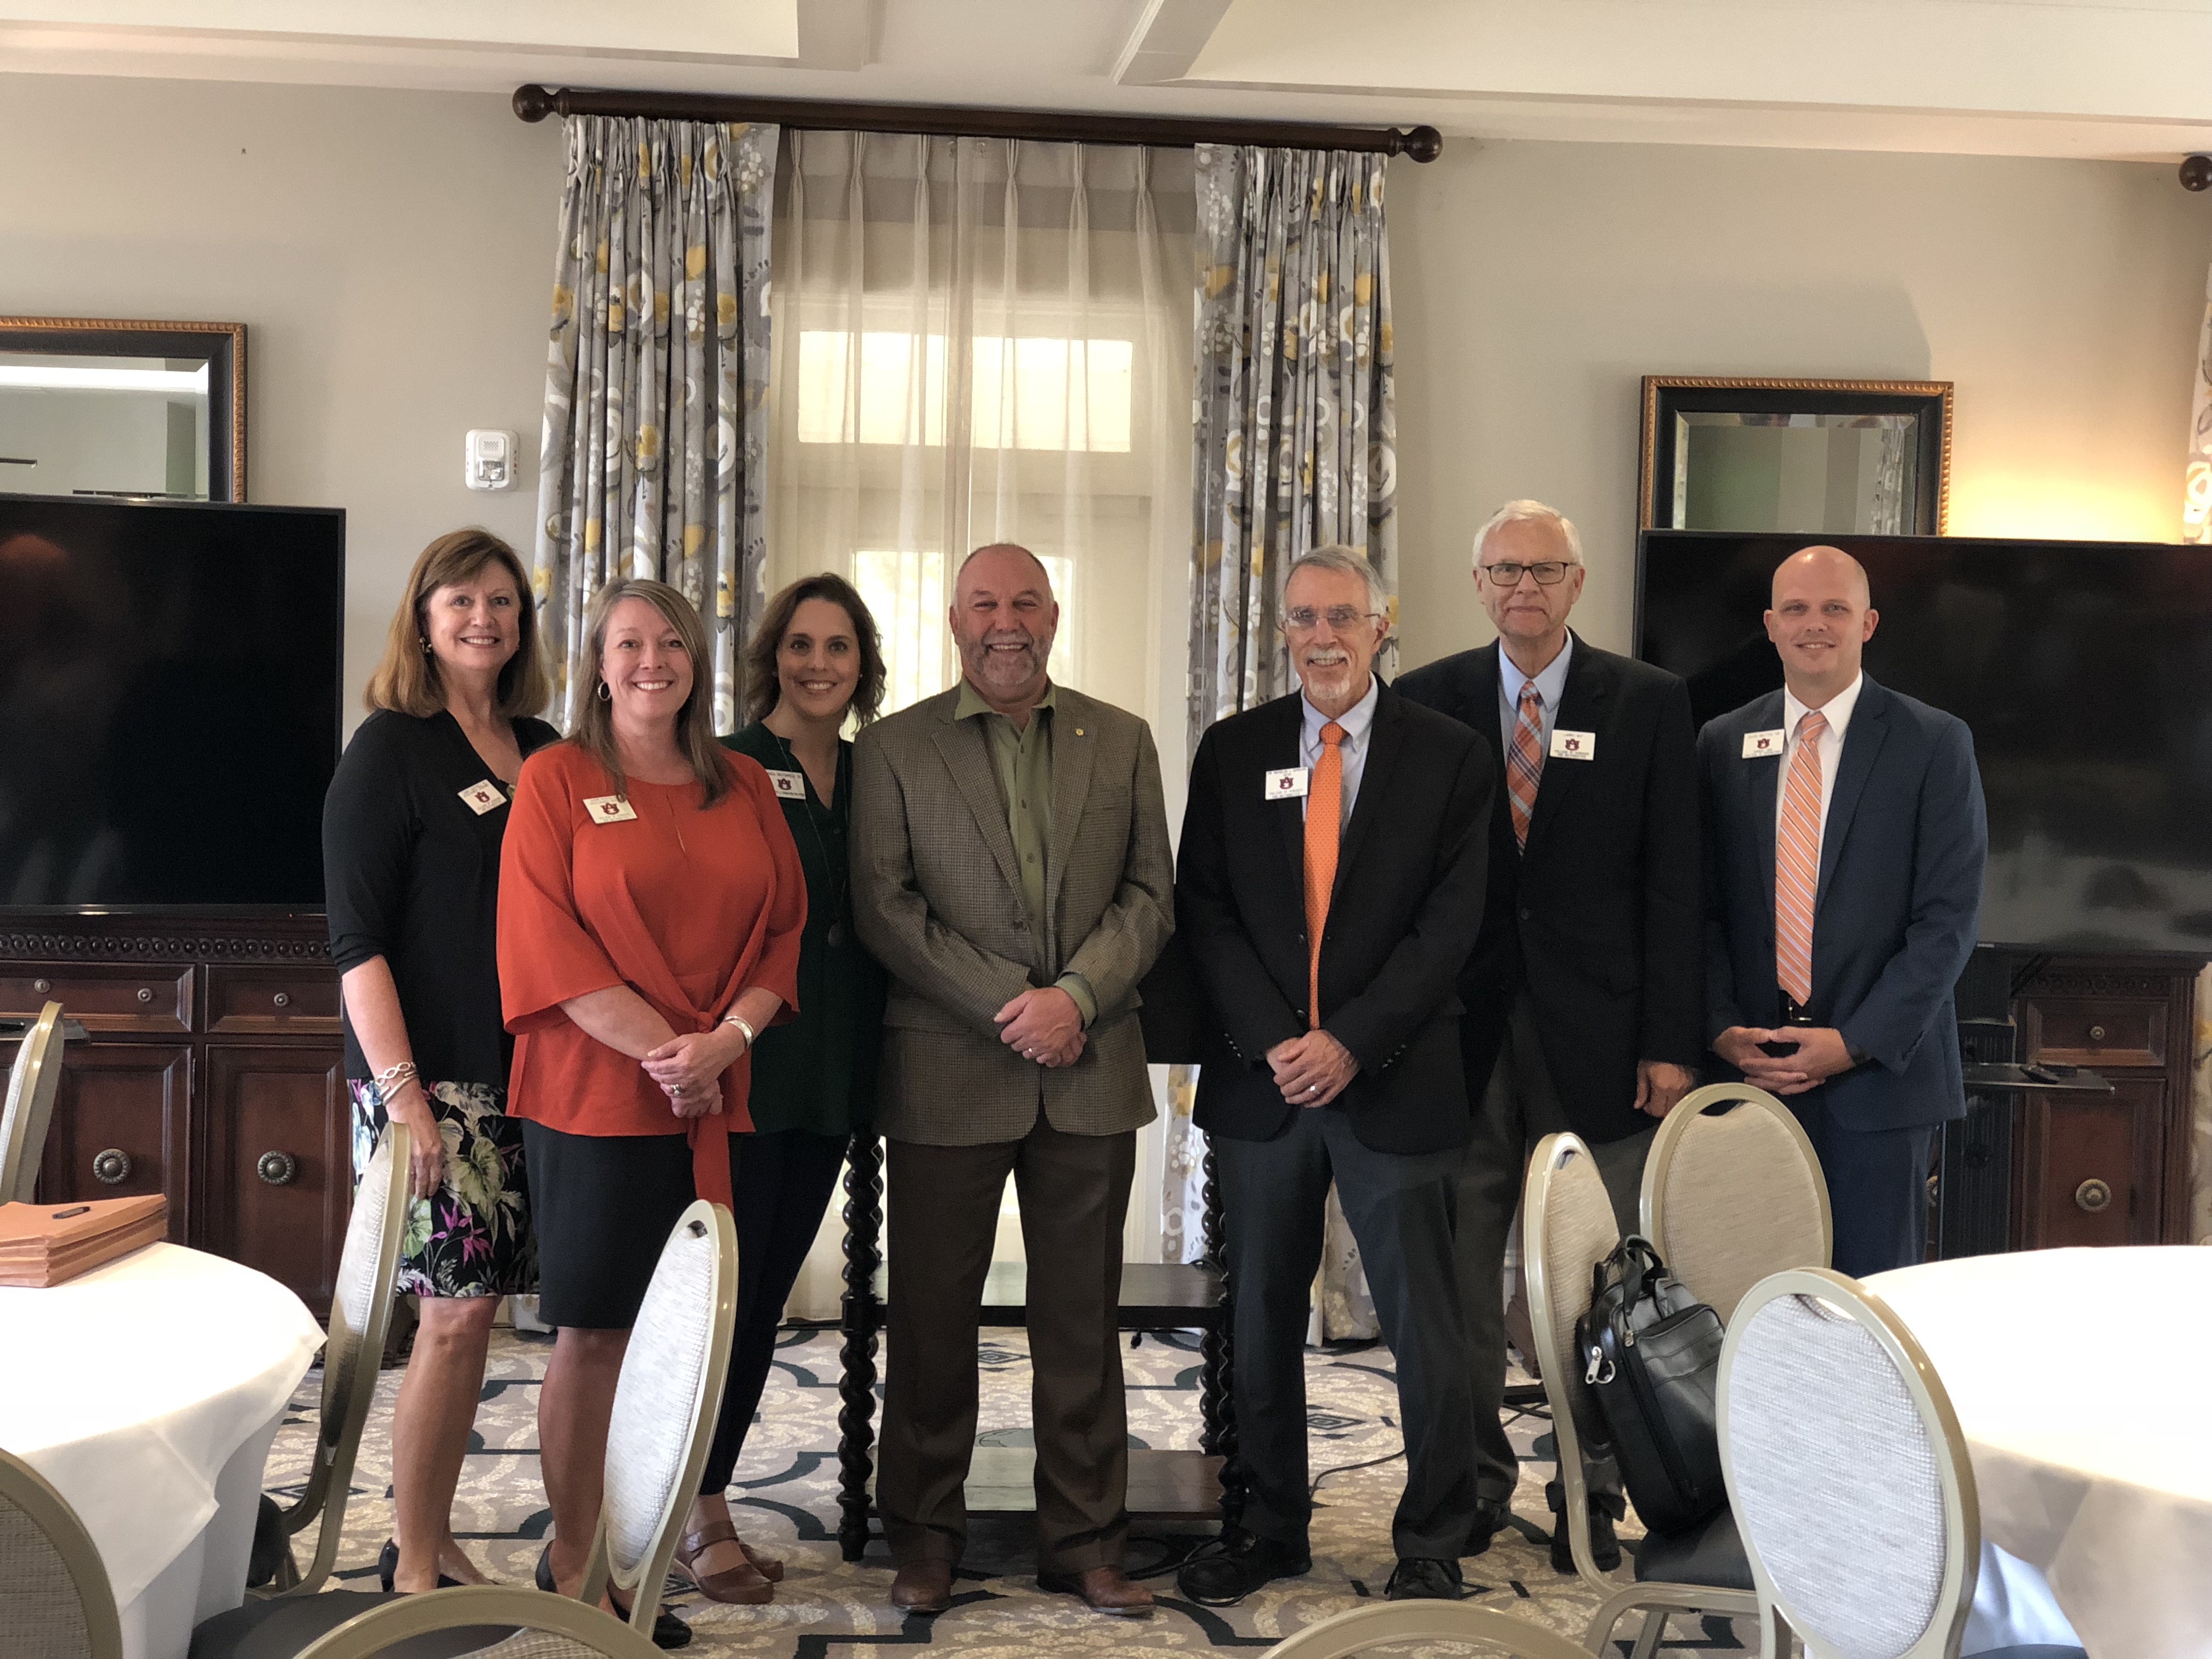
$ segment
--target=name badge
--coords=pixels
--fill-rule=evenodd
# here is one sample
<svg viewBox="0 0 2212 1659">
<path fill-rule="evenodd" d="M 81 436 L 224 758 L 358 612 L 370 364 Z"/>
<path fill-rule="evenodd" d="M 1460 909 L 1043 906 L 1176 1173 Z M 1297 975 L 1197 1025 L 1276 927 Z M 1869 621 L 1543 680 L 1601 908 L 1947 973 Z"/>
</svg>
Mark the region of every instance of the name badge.
<svg viewBox="0 0 2212 1659">
<path fill-rule="evenodd" d="M 767 774 L 775 795 L 781 799 L 805 800 L 806 797 L 805 778 L 801 772 L 771 769 Z"/>
<path fill-rule="evenodd" d="M 584 805 L 594 823 L 603 824 L 634 820 L 637 816 L 633 806 L 622 795 L 609 795 L 585 799 Z"/>
<path fill-rule="evenodd" d="M 1262 798 L 1271 801 L 1305 797 L 1309 793 L 1310 773 L 1308 769 L 1301 767 L 1269 771 L 1265 776 Z"/>
<path fill-rule="evenodd" d="M 1786 728 L 1778 728 L 1774 730 L 1747 733 L 1743 738 L 1742 758 L 1759 758 L 1779 757 L 1784 750 L 1787 734 Z"/>
<path fill-rule="evenodd" d="M 1555 728 L 1551 738 L 1549 754 L 1551 758 L 1589 761 L 1595 759 L 1595 733 L 1584 732 L 1573 732 Z"/>
<path fill-rule="evenodd" d="M 481 816 L 507 805 L 507 796 L 493 782 L 487 780 L 474 784 L 459 792 L 459 796 L 477 815 Z"/>
</svg>

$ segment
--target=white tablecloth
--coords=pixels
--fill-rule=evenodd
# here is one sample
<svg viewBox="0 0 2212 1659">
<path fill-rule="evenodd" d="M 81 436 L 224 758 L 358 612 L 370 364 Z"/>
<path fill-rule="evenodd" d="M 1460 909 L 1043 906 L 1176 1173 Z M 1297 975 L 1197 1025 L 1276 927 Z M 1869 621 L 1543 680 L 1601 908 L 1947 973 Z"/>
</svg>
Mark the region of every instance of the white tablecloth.
<svg viewBox="0 0 2212 1659">
<path fill-rule="evenodd" d="M 325 1334 L 295 1294 L 264 1274 L 218 1257 L 161 1243 L 56 1288 L 0 1288 L 0 1445 L 26 1459 L 70 1500 L 99 1549 L 125 1625 L 126 1650 L 136 1659 L 181 1659 L 193 1620 L 240 1601 L 264 1456 L 291 1395 L 310 1367 Z"/>
<path fill-rule="evenodd" d="M 1986 1541 L 2039 1571 L 2092 1659 L 2203 1659 L 2212 1653 L 2212 1248 L 2179 1246 L 2041 1251 L 1964 1258 L 1875 1275 L 1865 1282 L 1910 1326 L 1941 1376 L 1969 1444 Z"/>
</svg>

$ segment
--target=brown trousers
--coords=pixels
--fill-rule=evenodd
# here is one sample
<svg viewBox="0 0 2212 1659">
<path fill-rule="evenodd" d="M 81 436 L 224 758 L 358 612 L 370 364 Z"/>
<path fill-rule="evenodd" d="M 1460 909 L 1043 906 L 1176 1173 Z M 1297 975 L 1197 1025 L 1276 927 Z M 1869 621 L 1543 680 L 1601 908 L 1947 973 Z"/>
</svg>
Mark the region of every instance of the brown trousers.
<svg viewBox="0 0 2212 1659">
<path fill-rule="evenodd" d="M 1124 1218 L 1134 1169 L 1134 1132 L 1094 1136 L 1061 1133 L 1041 1115 L 1022 1140 L 956 1147 L 891 1139 L 888 1146 L 890 1270 L 887 1376 L 877 1501 L 895 1563 L 960 1559 L 968 1528 L 963 1492 L 978 1424 L 977 1334 L 980 1310 L 1006 1177 L 1015 1178 L 1025 1244 L 1040 1571 L 1075 1572 L 1121 1562 L 1127 1528 L 1127 1457 L 1124 1385 L 1116 1325 Z"/>
</svg>

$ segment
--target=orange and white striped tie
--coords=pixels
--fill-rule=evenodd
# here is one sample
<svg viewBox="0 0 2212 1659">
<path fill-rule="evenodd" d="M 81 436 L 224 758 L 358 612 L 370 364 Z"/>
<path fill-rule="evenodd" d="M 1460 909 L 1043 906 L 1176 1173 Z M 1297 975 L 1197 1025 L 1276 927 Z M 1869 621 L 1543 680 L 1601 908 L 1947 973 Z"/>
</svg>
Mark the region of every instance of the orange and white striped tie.
<svg viewBox="0 0 2212 1659">
<path fill-rule="evenodd" d="M 1824 714 L 1810 710 L 1802 717 L 1786 781 L 1784 799 L 1777 835 L 1775 918 L 1777 977 L 1779 986 L 1802 1009 L 1809 1005 L 1812 994 L 1812 944 L 1820 867 L 1823 782 L 1819 740 L 1827 726 Z"/>
<path fill-rule="evenodd" d="M 1304 898 L 1310 948 L 1310 1028 L 1318 1028 L 1322 1021 L 1319 989 L 1319 958 L 1336 874 L 1340 846 L 1342 791 L 1342 760 L 1340 744 L 1346 734 L 1341 725 L 1331 720 L 1322 728 L 1322 752 L 1311 775 L 1304 824 Z"/>
<path fill-rule="evenodd" d="M 1541 737 L 1542 702 L 1534 680 L 1527 680 L 1521 690 L 1513 744 L 1507 758 L 1506 769 L 1510 817 L 1517 845 L 1525 850 L 1544 761 Z"/>
</svg>

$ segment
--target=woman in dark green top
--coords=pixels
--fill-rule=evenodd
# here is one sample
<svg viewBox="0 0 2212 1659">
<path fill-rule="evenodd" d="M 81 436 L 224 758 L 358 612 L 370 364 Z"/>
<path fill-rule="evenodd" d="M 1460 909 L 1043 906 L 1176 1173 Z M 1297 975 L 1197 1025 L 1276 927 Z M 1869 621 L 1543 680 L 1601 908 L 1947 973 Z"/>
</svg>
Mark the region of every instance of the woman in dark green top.
<svg viewBox="0 0 2212 1659">
<path fill-rule="evenodd" d="M 751 1605 L 769 1601 L 782 1565 L 755 1556 L 736 1536 L 725 1496 L 769 1370 L 781 1314 L 831 1198 L 849 1134 L 871 1121 L 885 995 L 885 975 L 859 942 L 854 925 L 847 843 L 852 745 L 839 735 L 850 716 L 863 724 L 876 716 L 884 694 L 884 668 L 877 628 L 860 596 L 843 580 L 824 573 L 787 586 L 769 604 L 746 654 L 746 709 L 753 722 L 723 743 L 763 764 L 781 799 L 805 870 L 809 900 L 798 976 L 798 1019 L 762 1031 L 752 1050 L 750 1107 L 754 1132 L 737 1148 L 733 1211 L 739 1246 L 739 1282 L 731 1364 L 715 1435 L 676 1561 L 710 1599 Z"/>
</svg>

